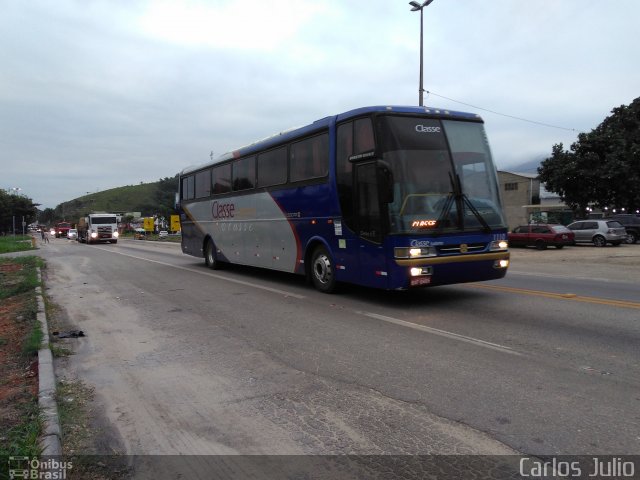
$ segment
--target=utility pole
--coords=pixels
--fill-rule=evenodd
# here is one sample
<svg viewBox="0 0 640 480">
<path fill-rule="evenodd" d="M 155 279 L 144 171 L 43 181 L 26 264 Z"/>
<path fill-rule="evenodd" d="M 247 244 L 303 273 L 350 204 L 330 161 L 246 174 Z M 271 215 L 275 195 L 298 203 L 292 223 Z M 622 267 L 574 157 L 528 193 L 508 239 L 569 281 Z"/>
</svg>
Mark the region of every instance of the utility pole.
<svg viewBox="0 0 640 480">
<path fill-rule="evenodd" d="M 433 0 L 426 0 L 421 4 L 416 1 L 412 1 L 408 3 L 413 7 L 410 11 L 420 11 L 420 61 L 419 84 L 419 106 L 423 106 L 423 94 L 424 90 L 423 85 L 423 9 L 433 2 Z"/>
</svg>

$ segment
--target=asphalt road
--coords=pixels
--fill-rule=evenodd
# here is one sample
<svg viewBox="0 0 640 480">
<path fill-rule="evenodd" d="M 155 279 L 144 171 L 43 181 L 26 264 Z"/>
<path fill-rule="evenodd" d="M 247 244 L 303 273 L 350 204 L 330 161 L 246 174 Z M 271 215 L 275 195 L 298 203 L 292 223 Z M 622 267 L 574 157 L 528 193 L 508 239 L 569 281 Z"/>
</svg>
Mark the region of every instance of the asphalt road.
<svg viewBox="0 0 640 480">
<path fill-rule="evenodd" d="M 72 373 L 95 387 L 105 415 L 127 453 L 200 454 L 391 454 L 464 453 L 550 455 L 636 454 L 640 447 L 640 288 L 633 274 L 639 267 L 623 258 L 615 269 L 584 259 L 559 267 L 569 251 L 512 251 L 512 269 L 504 280 L 404 292 L 384 292 L 348 286 L 335 296 L 317 293 L 300 277 L 256 269 L 234 267 L 219 271 L 207 270 L 201 260 L 182 255 L 178 245 L 121 240 L 117 245 L 90 246 L 55 239 L 40 250 L 47 261 L 48 294 L 60 307 L 68 325 L 86 331 L 87 338 L 73 340 L 77 353 L 58 366 L 64 374 Z M 624 245 L 617 252 L 640 258 L 640 245 Z"/>
</svg>

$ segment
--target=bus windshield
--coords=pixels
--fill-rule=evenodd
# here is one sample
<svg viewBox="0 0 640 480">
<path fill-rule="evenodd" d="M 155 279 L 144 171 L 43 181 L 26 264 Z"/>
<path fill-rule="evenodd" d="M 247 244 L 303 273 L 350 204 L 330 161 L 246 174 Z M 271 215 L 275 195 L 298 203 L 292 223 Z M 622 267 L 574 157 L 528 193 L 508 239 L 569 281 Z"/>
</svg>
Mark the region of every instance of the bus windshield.
<svg viewBox="0 0 640 480">
<path fill-rule="evenodd" d="M 505 228 L 495 170 L 482 123 L 448 120 L 427 119 L 418 117 L 385 115 L 377 118 L 378 136 L 383 160 L 392 172 L 394 183 L 393 202 L 388 205 L 390 218 L 390 234 L 441 232 L 454 232 Z"/>
</svg>

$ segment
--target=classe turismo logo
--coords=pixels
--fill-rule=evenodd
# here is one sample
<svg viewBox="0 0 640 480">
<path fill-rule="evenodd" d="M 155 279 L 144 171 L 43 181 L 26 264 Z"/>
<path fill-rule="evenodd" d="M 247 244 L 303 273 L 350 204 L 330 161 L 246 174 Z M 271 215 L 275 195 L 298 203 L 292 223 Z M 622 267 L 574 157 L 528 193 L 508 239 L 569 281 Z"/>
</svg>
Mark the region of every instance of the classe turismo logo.
<svg viewBox="0 0 640 480">
<path fill-rule="evenodd" d="M 219 219 L 234 218 L 235 206 L 233 203 L 221 203 L 217 201 L 214 201 L 211 208 L 212 214 L 212 219 Z"/>
<path fill-rule="evenodd" d="M 440 127 L 434 126 L 427 126 L 420 124 L 419 124 L 415 126 L 415 128 L 416 132 L 421 133 L 440 133 L 441 131 Z"/>
</svg>

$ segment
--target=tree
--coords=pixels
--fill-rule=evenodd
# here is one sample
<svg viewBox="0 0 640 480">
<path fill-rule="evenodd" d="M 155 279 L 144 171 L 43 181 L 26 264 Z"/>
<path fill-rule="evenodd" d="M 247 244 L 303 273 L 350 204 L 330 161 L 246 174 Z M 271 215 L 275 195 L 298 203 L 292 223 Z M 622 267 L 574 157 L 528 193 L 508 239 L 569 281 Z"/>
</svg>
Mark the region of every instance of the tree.
<svg viewBox="0 0 640 480">
<path fill-rule="evenodd" d="M 0 232 L 14 233 L 13 227 L 15 223 L 15 233 L 22 233 L 22 224 L 23 218 L 27 225 L 36 220 L 37 207 L 30 198 L 22 195 L 10 194 L 4 190 L 0 190 Z"/>
<path fill-rule="evenodd" d="M 55 210 L 51 208 L 45 208 L 44 210 L 40 212 L 39 218 L 39 222 L 40 224 L 49 225 L 55 223 L 56 218 L 55 214 Z"/>
<path fill-rule="evenodd" d="M 167 219 L 169 219 L 172 214 L 175 214 L 174 204 L 175 200 L 175 195 L 178 189 L 178 174 L 172 178 L 168 177 L 158 180 L 158 189 L 154 199 L 157 206 L 157 213 Z"/>
<path fill-rule="evenodd" d="M 541 182 L 545 183 L 547 190 L 557 193 L 569 207 L 578 213 L 583 213 L 588 205 L 600 207 L 624 208 L 628 211 L 640 210 L 640 96 L 627 106 L 623 105 L 612 110 L 612 115 L 608 117 L 597 127 L 588 133 L 581 133 L 578 137 L 578 141 L 572 144 L 569 151 L 565 151 L 562 143 L 553 145 L 551 157 L 544 160 L 538 170 Z"/>
</svg>

